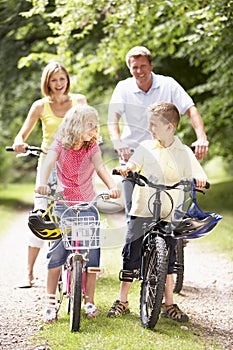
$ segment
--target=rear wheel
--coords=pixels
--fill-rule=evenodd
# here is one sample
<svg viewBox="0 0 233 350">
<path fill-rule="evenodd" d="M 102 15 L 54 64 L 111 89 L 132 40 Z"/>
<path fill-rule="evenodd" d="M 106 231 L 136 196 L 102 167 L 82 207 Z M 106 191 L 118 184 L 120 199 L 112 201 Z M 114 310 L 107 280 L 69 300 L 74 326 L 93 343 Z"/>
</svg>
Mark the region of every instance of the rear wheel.
<svg viewBox="0 0 233 350">
<path fill-rule="evenodd" d="M 158 236 L 154 238 L 150 246 L 150 249 L 145 253 L 144 260 L 144 265 L 143 280 L 141 284 L 140 307 L 140 314 L 142 325 L 145 327 L 153 329 L 157 323 L 161 310 L 161 308 L 165 286 L 168 264 L 166 243 L 164 239 Z"/>
<path fill-rule="evenodd" d="M 77 257 L 74 257 L 73 264 L 73 268 L 71 269 L 70 286 L 70 297 L 69 301 L 70 321 L 70 330 L 73 331 L 78 331 L 80 326 L 81 309 L 82 295 L 82 264 L 80 260 L 78 259 L 74 259 Z"/>
<path fill-rule="evenodd" d="M 177 240 L 176 251 L 176 260 L 174 268 L 174 287 L 173 291 L 174 293 L 178 293 L 182 290 L 184 278 L 184 243 L 183 239 L 179 239 Z"/>
</svg>

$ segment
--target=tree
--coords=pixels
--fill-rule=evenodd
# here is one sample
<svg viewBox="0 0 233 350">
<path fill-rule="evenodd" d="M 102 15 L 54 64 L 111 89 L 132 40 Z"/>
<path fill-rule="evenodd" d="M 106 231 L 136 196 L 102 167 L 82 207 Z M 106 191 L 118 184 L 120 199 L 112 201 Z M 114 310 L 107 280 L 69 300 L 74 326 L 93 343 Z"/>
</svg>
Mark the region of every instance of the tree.
<svg viewBox="0 0 233 350">
<path fill-rule="evenodd" d="M 117 0 L 32 0 L 20 2 L 16 0 L 3 0 L 0 5 L 1 15 L 0 31 L 1 53 L 1 64 L 5 63 L 0 72 L 1 123 L 8 126 L 9 130 L 5 130 L 4 139 L 7 135 L 15 135 L 15 129 L 20 126 L 34 97 L 39 97 L 39 80 L 42 68 L 49 60 L 54 58 L 63 62 L 71 73 L 73 90 L 86 94 L 91 105 L 100 105 L 102 122 L 106 121 L 107 105 L 112 91 L 117 81 L 130 75 L 125 64 L 125 54 L 133 45 L 143 45 L 148 47 L 155 56 L 154 61 L 155 71 L 162 74 L 174 76 L 192 95 L 204 119 L 210 144 L 210 155 L 221 155 L 232 162 L 233 94 L 232 78 L 233 48 L 231 42 L 233 31 L 233 23 L 232 18 L 233 0 L 195 0 L 191 1 L 169 0 Z M 196 138 L 187 118 L 183 118 L 179 133 L 186 143 L 190 143 Z M 35 90 L 35 81 L 38 85 Z M 8 121 L 4 118 L 7 114 Z"/>
<path fill-rule="evenodd" d="M 27 19 L 21 16 L 21 12 L 29 10 L 31 6 L 27 1 L 7 0 L 1 0 L 0 5 L 0 43 L 1 45 L 0 56 L 0 146 L 11 145 L 16 134 L 20 128 L 27 114 L 29 107 L 34 100 L 40 97 L 41 60 L 37 58 L 31 63 L 30 68 L 26 63 L 22 69 L 18 69 L 18 63 L 21 57 L 32 55 L 33 51 L 39 52 L 42 47 L 48 52 L 55 51 L 53 46 L 47 44 L 46 39 L 51 33 L 45 21 L 41 16 L 37 16 Z M 2 183 L 11 177 L 9 169 L 14 165 L 16 168 L 15 157 L 11 156 L 4 151 L 4 147 L 0 148 L 0 161 L 1 165 L 0 172 L 0 178 Z M 28 170 L 28 165 L 18 161 L 18 166 L 22 167 L 26 166 Z M 38 139 L 38 146 L 42 137 L 38 137 L 33 139 L 35 144 Z M 40 129 L 38 128 L 33 135 L 40 135 Z M 18 168 L 11 173 L 19 175 Z M 32 166 L 34 167 L 34 161 Z"/>
<path fill-rule="evenodd" d="M 169 1 L 137 0 L 119 1 L 101 0 L 65 0 L 57 1 L 54 8 L 50 13 L 48 10 L 49 0 L 32 1 L 33 6 L 26 16 L 39 15 L 47 19 L 52 34 L 48 41 L 57 46 L 57 55 L 68 65 L 73 65 L 73 72 L 78 79 L 80 88 L 88 91 L 93 85 L 103 93 L 103 88 L 112 87 L 116 80 L 120 79 L 126 75 L 124 59 L 126 53 L 131 46 L 144 44 L 156 54 L 155 67 L 163 67 L 162 63 L 176 59 L 189 62 L 190 66 L 201 71 L 202 75 L 202 83 L 197 85 L 201 81 L 196 81 L 190 92 L 194 97 L 201 102 L 199 106 L 205 122 L 208 136 L 212 146 L 213 153 L 232 159 L 232 140 L 233 92 L 232 80 L 233 50 L 231 39 L 233 35 L 233 24 L 232 20 L 233 4 L 232 0 L 205 0 L 183 1 L 177 0 Z M 187 120 L 179 130 L 186 142 L 192 138 Z M 104 75 L 106 84 L 100 79 L 102 86 L 98 86 L 98 76 Z"/>
</svg>

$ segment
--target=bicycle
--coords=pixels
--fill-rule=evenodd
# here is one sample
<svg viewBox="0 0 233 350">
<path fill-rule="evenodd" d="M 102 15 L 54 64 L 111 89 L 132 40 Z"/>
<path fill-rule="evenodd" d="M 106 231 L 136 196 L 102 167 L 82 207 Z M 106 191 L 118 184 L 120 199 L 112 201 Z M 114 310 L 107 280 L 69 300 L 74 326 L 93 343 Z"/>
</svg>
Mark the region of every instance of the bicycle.
<svg viewBox="0 0 233 350">
<path fill-rule="evenodd" d="M 120 274 L 125 273 L 130 277 L 135 278 L 139 278 L 141 282 L 140 299 L 140 318 L 143 327 L 153 329 L 158 321 L 160 315 L 166 280 L 170 250 L 167 241 L 168 237 L 172 237 L 176 239 L 193 239 L 201 237 L 210 232 L 222 217 L 214 213 L 204 213 L 200 208 L 196 202 L 196 191 L 201 191 L 196 189 L 195 180 L 182 180 L 170 186 L 155 183 L 144 176 L 136 172 L 129 172 L 127 178 L 129 180 L 140 186 L 148 186 L 154 189 L 155 193 L 150 198 L 148 203 L 152 216 L 152 220 L 150 224 L 144 224 L 142 228 L 143 236 L 141 251 L 140 271 L 129 276 L 129 271 L 121 270 Z M 169 198 L 171 202 L 170 214 L 173 209 L 173 200 L 168 191 L 173 189 L 178 189 L 184 191 L 184 199 L 182 204 L 174 213 L 174 219 L 170 222 L 166 222 L 161 216 L 161 193 L 164 192 Z M 192 204 L 188 210 L 185 209 L 188 199 L 188 194 Z M 112 174 L 119 174 L 115 169 Z M 206 188 L 210 185 L 207 183 Z"/>
<path fill-rule="evenodd" d="M 81 308 L 82 300 L 85 296 L 86 292 L 86 273 L 96 273 L 101 272 L 101 267 L 86 267 L 90 250 L 100 248 L 104 239 L 100 229 L 106 226 L 105 220 L 101 221 L 99 212 L 95 204 L 98 199 L 105 200 L 109 200 L 109 193 L 104 193 L 98 194 L 90 203 L 82 202 L 73 204 L 67 203 L 59 193 L 52 196 L 43 196 L 51 201 L 46 213 L 38 214 L 33 212 L 29 218 L 29 226 L 35 235 L 43 239 L 49 240 L 53 238 L 62 239 L 64 246 L 70 253 L 63 268 L 58 285 L 58 292 L 59 296 L 57 305 L 54 305 L 58 313 L 65 295 L 67 299 L 67 311 L 70 315 L 70 331 L 79 332 L 81 316 Z M 54 211 L 54 206 L 56 202 L 63 203 L 66 207 L 59 220 Z M 47 223 L 43 222 L 47 216 Z"/>
</svg>

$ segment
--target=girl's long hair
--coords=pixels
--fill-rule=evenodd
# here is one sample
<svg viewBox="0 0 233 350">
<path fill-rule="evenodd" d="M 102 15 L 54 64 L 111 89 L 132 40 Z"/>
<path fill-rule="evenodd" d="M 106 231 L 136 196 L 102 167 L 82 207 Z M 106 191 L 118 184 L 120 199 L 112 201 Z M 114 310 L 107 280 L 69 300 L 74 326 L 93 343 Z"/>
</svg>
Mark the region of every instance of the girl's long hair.
<svg viewBox="0 0 233 350">
<path fill-rule="evenodd" d="M 85 132 L 85 123 L 89 117 L 94 115 L 98 119 L 98 113 L 96 109 L 90 106 L 86 105 L 78 105 L 71 108 L 66 114 L 59 128 L 57 138 L 61 141 L 62 145 L 65 149 L 70 149 L 82 140 L 82 136 Z M 92 137 L 91 141 L 83 141 L 83 147 L 88 148 L 93 142 L 98 140 L 98 130 L 96 130 L 96 135 Z"/>
</svg>

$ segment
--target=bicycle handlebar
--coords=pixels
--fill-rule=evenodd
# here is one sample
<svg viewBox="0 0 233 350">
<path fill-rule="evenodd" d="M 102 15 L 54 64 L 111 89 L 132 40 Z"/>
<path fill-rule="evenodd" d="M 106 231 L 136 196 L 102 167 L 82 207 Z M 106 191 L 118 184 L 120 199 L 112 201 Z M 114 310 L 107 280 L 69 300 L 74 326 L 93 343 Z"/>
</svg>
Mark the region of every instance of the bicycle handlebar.
<svg viewBox="0 0 233 350">
<path fill-rule="evenodd" d="M 58 201 L 68 206 L 78 206 L 82 207 L 84 205 L 82 204 L 87 204 L 85 207 L 85 209 L 87 209 L 94 205 L 99 198 L 100 198 L 104 201 L 106 201 L 110 199 L 110 197 L 109 193 L 105 192 L 97 194 L 90 202 L 81 201 L 77 201 L 65 200 L 62 194 L 61 193 L 57 193 L 54 195 L 40 195 L 40 194 L 36 192 L 37 193 L 39 198 L 44 198 L 53 201 L 53 202 Z"/>
<path fill-rule="evenodd" d="M 172 185 L 156 184 L 152 181 L 149 180 L 149 179 L 137 172 L 135 172 L 129 171 L 127 178 L 140 186 L 145 186 L 145 184 L 149 186 L 150 187 L 161 190 L 169 190 L 174 189 L 179 186 L 181 185 L 189 187 L 187 186 L 190 186 L 192 188 L 195 183 L 195 179 L 190 180 L 186 179 L 183 179 L 178 182 L 177 182 Z M 120 172 L 117 171 L 117 169 L 113 169 L 112 171 L 112 175 L 121 175 Z M 206 182 L 205 189 L 208 189 L 210 186 L 209 182 Z"/>
<path fill-rule="evenodd" d="M 32 146 L 27 146 L 25 150 L 26 151 L 37 151 L 37 152 L 46 154 L 47 153 L 43 151 L 40 147 Z M 6 145 L 5 150 L 9 152 L 13 152 L 15 151 L 13 147 L 11 146 L 7 146 Z"/>
</svg>

